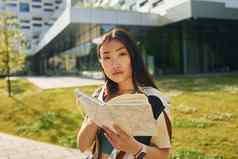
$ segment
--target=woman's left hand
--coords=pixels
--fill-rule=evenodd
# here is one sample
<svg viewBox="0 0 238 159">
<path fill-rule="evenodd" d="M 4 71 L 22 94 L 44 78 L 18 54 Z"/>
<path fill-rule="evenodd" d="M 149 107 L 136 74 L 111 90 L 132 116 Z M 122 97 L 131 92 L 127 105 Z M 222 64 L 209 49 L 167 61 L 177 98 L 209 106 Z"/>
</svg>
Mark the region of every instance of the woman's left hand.
<svg viewBox="0 0 238 159">
<path fill-rule="evenodd" d="M 112 130 L 105 126 L 102 127 L 105 132 L 106 132 L 105 135 L 110 142 L 113 146 L 115 148 L 121 151 L 123 151 L 129 153 L 134 154 L 140 150 L 142 146 L 142 144 L 140 143 L 132 137 L 130 136 L 123 130 L 117 125 L 114 124 L 113 127 L 116 132 L 112 131 Z"/>
</svg>

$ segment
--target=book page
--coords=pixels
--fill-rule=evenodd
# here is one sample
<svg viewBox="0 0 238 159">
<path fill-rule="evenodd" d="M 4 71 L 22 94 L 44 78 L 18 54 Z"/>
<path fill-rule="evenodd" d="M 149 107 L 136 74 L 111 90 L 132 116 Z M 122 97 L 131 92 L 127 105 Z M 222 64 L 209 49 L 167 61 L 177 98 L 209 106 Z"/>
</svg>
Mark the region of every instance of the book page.
<svg viewBox="0 0 238 159">
<path fill-rule="evenodd" d="M 103 124 L 113 130 L 112 123 L 116 124 L 124 130 L 128 134 L 132 136 L 155 136 L 157 131 L 156 120 L 154 119 L 152 110 L 147 98 L 144 94 L 126 94 L 118 96 L 112 99 L 106 103 L 103 103 L 96 99 L 86 95 L 81 92 L 78 95 L 79 102 L 80 102 L 83 109 L 90 119 L 93 120 L 100 128 Z"/>
</svg>

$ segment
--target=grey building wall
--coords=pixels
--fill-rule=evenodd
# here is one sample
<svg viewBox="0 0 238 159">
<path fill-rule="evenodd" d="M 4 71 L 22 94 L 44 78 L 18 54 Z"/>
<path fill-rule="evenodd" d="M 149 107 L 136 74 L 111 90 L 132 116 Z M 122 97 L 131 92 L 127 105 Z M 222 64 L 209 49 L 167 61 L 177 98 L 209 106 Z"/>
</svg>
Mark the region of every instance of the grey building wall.
<svg viewBox="0 0 238 159">
<path fill-rule="evenodd" d="M 192 0 L 191 6 L 192 10 L 192 16 L 195 18 L 207 18 L 224 19 L 230 19 L 237 20 L 238 18 L 238 8 L 227 8 L 225 5 L 225 3 L 213 2 L 204 1 Z"/>
</svg>

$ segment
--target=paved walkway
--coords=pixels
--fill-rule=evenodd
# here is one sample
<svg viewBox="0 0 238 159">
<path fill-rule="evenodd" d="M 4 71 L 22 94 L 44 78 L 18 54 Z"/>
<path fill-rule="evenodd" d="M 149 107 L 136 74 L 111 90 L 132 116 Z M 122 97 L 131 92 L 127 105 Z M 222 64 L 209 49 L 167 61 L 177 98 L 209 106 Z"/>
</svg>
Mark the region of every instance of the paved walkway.
<svg viewBox="0 0 238 159">
<path fill-rule="evenodd" d="M 79 150 L 75 149 L 66 148 L 54 145 L 39 142 L 31 140 L 5 134 L 1 133 L 0 134 L 0 159 L 82 159 L 85 157 Z"/>
<path fill-rule="evenodd" d="M 77 77 L 24 77 L 27 79 L 32 83 L 42 89 L 62 88 L 73 87 L 82 86 L 91 85 L 95 85 L 102 84 L 103 82 L 103 80 L 99 80 L 89 79 Z"/>
<path fill-rule="evenodd" d="M 79 151 L 80 150 L 74 149 L 66 148 L 50 144 L 35 141 L 28 139 L 22 138 L 1 133 L 0 134 L 0 159 L 82 159 L 86 157 Z M 89 85 L 93 85 L 102 84 L 104 80 L 97 80 L 89 79 L 74 77 L 22 77 L 25 78 L 35 85 L 42 89 L 63 88 L 69 87 L 73 87 Z"/>
</svg>

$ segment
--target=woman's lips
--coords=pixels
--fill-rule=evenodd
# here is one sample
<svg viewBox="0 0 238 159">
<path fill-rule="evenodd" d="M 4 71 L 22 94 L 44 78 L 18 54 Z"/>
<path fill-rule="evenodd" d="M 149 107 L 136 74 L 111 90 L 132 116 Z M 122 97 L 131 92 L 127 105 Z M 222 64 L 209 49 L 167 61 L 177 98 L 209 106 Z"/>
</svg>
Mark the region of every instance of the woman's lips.
<svg viewBox="0 0 238 159">
<path fill-rule="evenodd" d="M 114 75 L 118 75 L 124 73 L 122 71 L 119 71 L 111 73 Z"/>
</svg>

